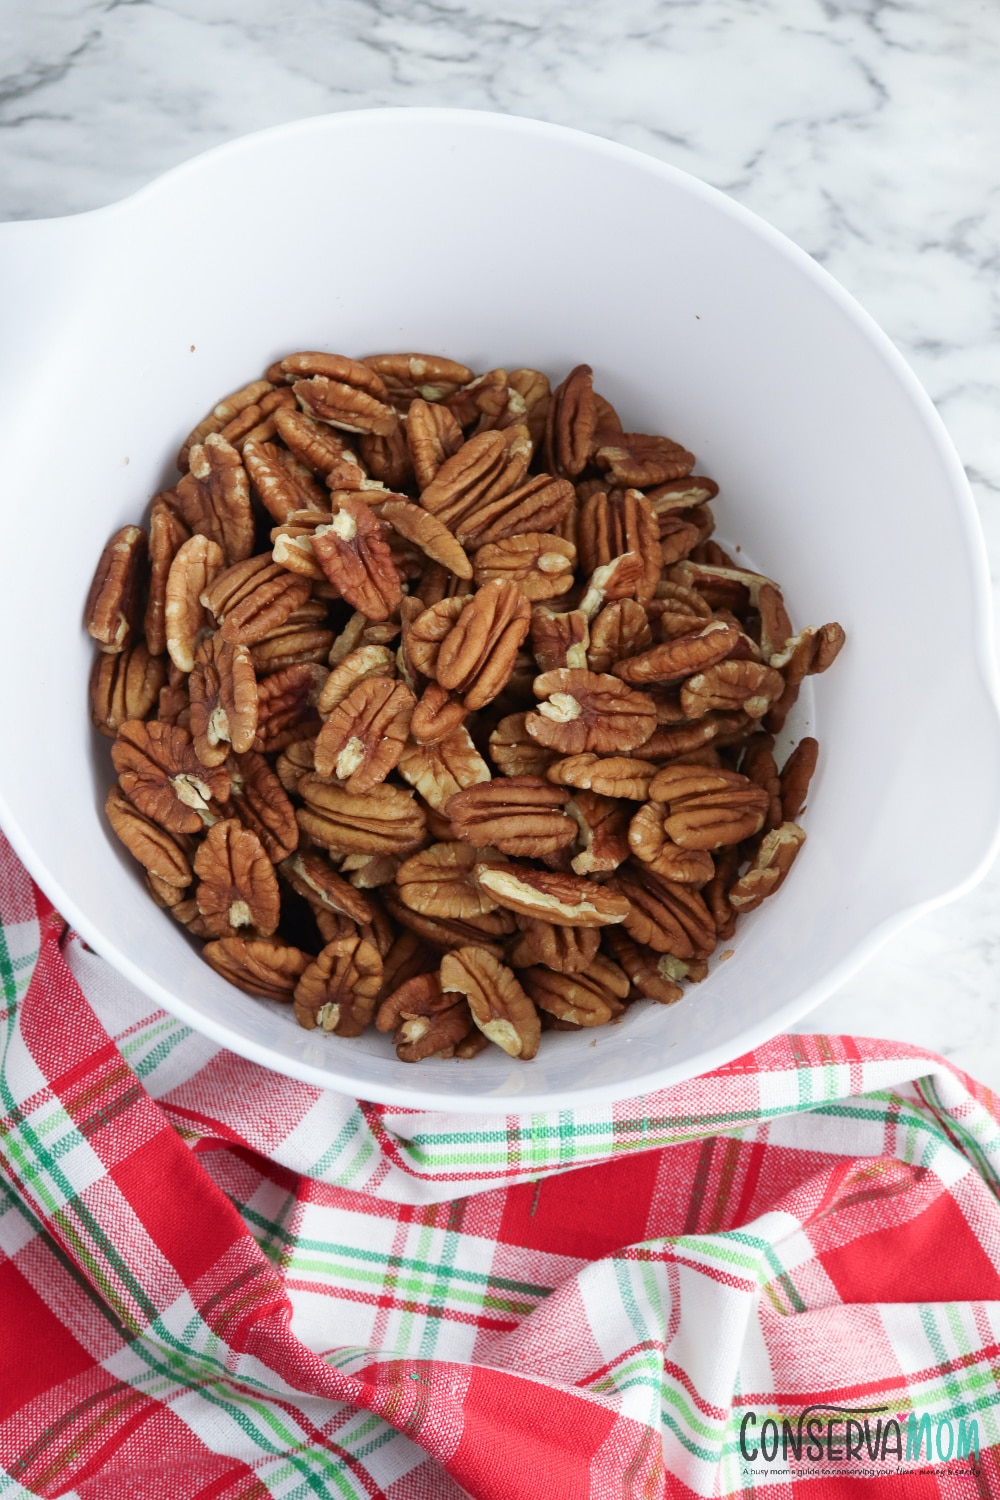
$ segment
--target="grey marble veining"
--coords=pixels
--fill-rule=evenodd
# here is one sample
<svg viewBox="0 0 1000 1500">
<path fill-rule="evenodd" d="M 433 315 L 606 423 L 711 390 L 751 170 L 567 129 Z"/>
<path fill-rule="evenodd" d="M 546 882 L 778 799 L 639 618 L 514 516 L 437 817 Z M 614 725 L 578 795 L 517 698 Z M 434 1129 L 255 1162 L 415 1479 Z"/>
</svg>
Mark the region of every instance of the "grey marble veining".
<svg viewBox="0 0 1000 1500">
<path fill-rule="evenodd" d="M 518 112 L 610 136 L 693 172 L 762 214 L 820 260 L 865 305 L 900 347 L 935 400 L 968 467 L 1000 592 L 1000 186 L 996 171 L 1000 134 L 1000 10 L 977 0 L 644 0 L 507 0 L 503 7 L 481 0 L 48 0 L 7 0 L 0 16 L 0 218 L 72 213 L 115 200 L 186 157 L 245 131 L 320 112 L 383 105 L 435 104 Z M 801 1028 L 881 1034 L 932 1047 L 1000 1091 L 1000 868 L 977 891 L 911 925 Z M 974 747 L 956 745 L 956 774 Z"/>
</svg>

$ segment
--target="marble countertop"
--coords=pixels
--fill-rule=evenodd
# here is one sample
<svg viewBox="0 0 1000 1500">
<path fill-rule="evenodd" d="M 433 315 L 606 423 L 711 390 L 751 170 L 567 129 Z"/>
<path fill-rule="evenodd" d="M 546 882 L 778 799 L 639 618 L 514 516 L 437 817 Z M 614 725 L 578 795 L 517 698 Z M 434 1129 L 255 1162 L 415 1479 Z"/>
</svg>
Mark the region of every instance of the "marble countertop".
<svg viewBox="0 0 1000 1500">
<path fill-rule="evenodd" d="M 112 202 L 187 157 L 243 132 L 321 112 L 386 105 L 428 104 L 507 111 L 578 127 L 636 147 L 708 180 L 769 220 L 822 262 L 870 311 L 907 357 L 935 402 L 965 462 L 980 510 L 995 586 L 1000 578 L 1000 193 L 995 168 L 1000 131 L 1000 12 L 977 0 L 699 0 L 507 0 L 503 7 L 481 0 L 58 0 L 39 8 L 29 0 L 9 0 L 0 15 L 0 139 L 0 219 L 61 215 Z M 1000 866 L 974 892 L 912 924 L 798 1028 L 877 1034 L 931 1047 L 1000 1091 Z"/>
</svg>

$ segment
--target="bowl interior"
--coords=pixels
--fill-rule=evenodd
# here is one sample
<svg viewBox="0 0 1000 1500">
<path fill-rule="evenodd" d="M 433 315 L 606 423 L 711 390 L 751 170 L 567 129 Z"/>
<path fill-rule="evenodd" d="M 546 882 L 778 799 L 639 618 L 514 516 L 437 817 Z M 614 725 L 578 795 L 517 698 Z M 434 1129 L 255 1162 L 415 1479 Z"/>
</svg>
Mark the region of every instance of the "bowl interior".
<svg viewBox="0 0 1000 1500">
<path fill-rule="evenodd" d="M 25 295 L 13 306 L 5 349 L 8 508 L 1 618 L 16 649 L 0 665 L 9 729 L 0 752 L 1 814 L 38 879 L 91 943 L 153 997 L 232 1048 L 289 1073 L 377 1101 L 496 1111 L 619 1096 L 704 1070 L 774 1033 L 827 992 L 907 910 L 947 894 L 986 859 L 997 821 L 997 720 L 989 683 L 982 562 L 962 474 L 931 408 L 884 339 L 819 269 L 766 226 L 684 175 L 609 143 L 529 122 L 438 111 L 378 111 L 287 126 L 212 152 L 115 208 L 40 228 L 10 250 Z M 732 956 L 674 1007 L 635 1006 L 623 1023 L 591 1034 L 550 1034 L 530 1067 L 492 1049 L 471 1063 L 400 1064 L 381 1035 L 350 1042 L 300 1031 L 288 1009 L 244 996 L 215 977 L 171 920 L 151 906 L 135 866 L 106 829 L 100 807 L 111 776 L 106 744 L 90 732 L 85 697 L 92 650 L 79 622 L 94 562 L 109 532 L 142 514 L 154 492 L 174 479 L 173 456 L 183 436 L 214 402 L 296 347 L 363 353 L 404 348 L 445 353 L 477 367 L 534 365 L 557 379 L 584 359 L 631 429 L 668 433 L 698 453 L 698 470 L 719 480 L 718 531 L 782 584 L 796 626 L 839 618 L 849 639 L 838 665 L 805 698 L 795 729 L 821 738 L 821 761 L 804 821 L 810 838 L 779 898 L 740 924 Z M 955 763 L 956 728 L 971 752 L 974 797 L 938 819 L 945 767 Z"/>
</svg>

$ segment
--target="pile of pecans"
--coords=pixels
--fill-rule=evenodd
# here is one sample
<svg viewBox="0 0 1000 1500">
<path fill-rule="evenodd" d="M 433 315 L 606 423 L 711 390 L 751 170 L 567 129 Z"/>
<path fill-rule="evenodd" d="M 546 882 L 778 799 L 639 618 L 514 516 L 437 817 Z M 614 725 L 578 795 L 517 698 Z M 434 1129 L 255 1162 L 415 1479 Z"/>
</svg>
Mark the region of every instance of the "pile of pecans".
<svg viewBox="0 0 1000 1500">
<path fill-rule="evenodd" d="M 113 830 L 144 868 L 151 897 L 200 940 L 211 967 L 247 993 L 292 1003 L 300 1025 L 355 1037 L 372 1023 L 393 1036 L 399 1058 L 471 1057 L 492 1042 L 525 1061 L 535 1055 L 542 1029 L 576 1030 L 616 1020 L 634 998 L 673 1003 L 745 913 L 779 888 L 806 836 L 797 822 L 818 755 L 815 739 L 803 739 L 779 772 L 773 746 L 805 676 L 830 666 L 845 639 L 837 623 L 794 631 L 776 583 L 737 564 L 712 540 L 714 481 L 693 475 L 694 455 L 664 436 L 628 432 L 581 364 L 555 389 L 532 368 L 479 374 L 447 358 L 399 353 L 364 359 L 302 351 L 218 404 L 181 447 L 178 483 L 153 499 L 148 530 L 126 525 L 105 546 L 86 605 L 87 628 L 100 647 L 90 682 L 92 722 L 110 739 L 117 779 L 105 806 Z"/>
</svg>

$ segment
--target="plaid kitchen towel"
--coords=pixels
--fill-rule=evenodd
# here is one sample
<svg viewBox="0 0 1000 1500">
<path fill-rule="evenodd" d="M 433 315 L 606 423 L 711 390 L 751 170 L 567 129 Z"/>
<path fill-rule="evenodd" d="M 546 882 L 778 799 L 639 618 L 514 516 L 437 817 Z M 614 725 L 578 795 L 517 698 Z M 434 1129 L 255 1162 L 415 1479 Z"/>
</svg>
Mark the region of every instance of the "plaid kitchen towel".
<svg viewBox="0 0 1000 1500">
<path fill-rule="evenodd" d="M 701 1079 L 612 1107 L 502 1120 L 422 1114 L 356 1102 L 283 1079 L 219 1049 L 149 1004 L 70 934 L 5 845 L 0 845 L 0 968 L 5 996 L 0 1091 L 0 1497 L 80 1497 L 89 1500 L 362 1500 L 626 1500 L 670 1496 L 959 1497 L 1000 1495 L 1000 1100 L 937 1058 L 894 1043 L 836 1037 L 785 1037 Z"/>
</svg>

